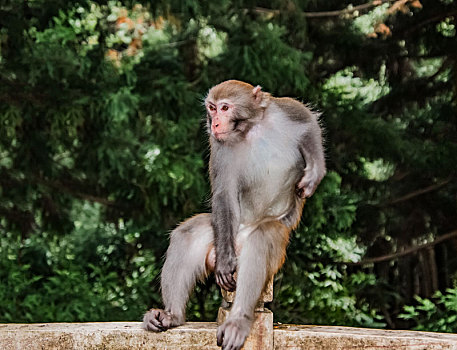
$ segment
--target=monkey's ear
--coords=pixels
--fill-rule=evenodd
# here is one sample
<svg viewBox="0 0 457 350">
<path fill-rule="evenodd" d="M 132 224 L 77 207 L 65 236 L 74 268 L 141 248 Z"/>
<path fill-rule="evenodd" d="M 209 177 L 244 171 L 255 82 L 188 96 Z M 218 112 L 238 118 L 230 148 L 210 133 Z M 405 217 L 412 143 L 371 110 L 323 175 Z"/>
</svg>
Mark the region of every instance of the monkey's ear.
<svg viewBox="0 0 457 350">
<path fill-rule="evenodd" d="M 256 102 L 260 103 L 262 99 L 262 92 L 261 87 L 262 86 L 258 85 L 257 86 L 253 88 L 252 92 L 255 100 L 256 100 Z"/>
<path fill-rule="evenodd" d="M 269 102 L 269 98 L 270 94 L 263 92 L 261 86 L 257 85 L 257 86 L 253 88 L 252 92 L 254 97 L 255 102 L 259 105 L 258 106 L 263 108 L 267 107 L 267 106 Z"/>
</svg>

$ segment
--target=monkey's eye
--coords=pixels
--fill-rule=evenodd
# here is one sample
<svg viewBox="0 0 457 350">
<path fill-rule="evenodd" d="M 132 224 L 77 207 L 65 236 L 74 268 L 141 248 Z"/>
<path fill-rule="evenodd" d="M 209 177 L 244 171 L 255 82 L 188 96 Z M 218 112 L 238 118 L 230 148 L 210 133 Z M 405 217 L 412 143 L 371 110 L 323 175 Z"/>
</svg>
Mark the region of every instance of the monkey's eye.
<svg viewBox="0 0 457 350">
<path fill-rule="evenodd" d="M 225 105 L 221 108 L 222 111 L 226 111 L 230 108 L 226 105 Z"/>
<path fill-rule="evenodd" d="M 215 111 L 216 109 L 213 105 L 209 105 L 209 110 L 211 111 Z"/>
</svg>

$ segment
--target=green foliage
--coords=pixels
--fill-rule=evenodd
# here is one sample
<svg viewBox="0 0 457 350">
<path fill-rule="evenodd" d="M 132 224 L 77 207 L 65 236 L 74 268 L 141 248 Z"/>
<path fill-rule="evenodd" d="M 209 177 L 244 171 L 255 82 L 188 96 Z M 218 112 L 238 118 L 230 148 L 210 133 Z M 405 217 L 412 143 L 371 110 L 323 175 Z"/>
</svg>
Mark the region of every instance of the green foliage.
<svg viewBox="0 0 457 350">
<path fill-rule="evenodd" d="M 112 225 L 100 224 L 100 205 L 75 204 L 75 230 L 64 237 L 32 236 L 22 242 L 11 235 L 1 238 L 2 247 L 7 247 L 0 251 L 0 279 L 2 283 L 0 290 L 2 321 L 31 322 L 60 321 L 59 322 L 139 319 L 150 301 L 160 302 L 158 291 L 151 290 L 150 286 L 158 276 L 161 263 L 147 250 L 143 250 L 138 242 L 139 234 L 130 232 L 124 227 L 118 230 Z M 136 251 L 132 257 L 130 251 Z"/>
<path fill-rule="evenodd" d="M 433 295 L 433 299 L 423 298 L 416 296 L 415 299 L 417 303 L 416 305 L 404 305 L 404 312 L 398 317 L 408 320 L 412 320 L 415 324 L 414 329 L 421 330 L 455 333 L 457 330 L 456 320 L 457 320 L 457 288 L 448 288 L 445 293 L 438 291 Z"/>
<path fill-rule="evenodd" d="M 273 308 L 279 322 L 313 323 L 455 331 L 455 289 L 447 289 L 455 284 L 455 247 L 446 241 L 432 248 L 435 255 L 420 251 L 388 262 L 356 265 L 367 258 L 394 253 L 424 243 L 457 227 L 456 181 L 457 145 L 455 34 L 456 1 L 415 1 L 400 6 L 387 3 L 356 12 L 322 17 L 322 11 L 342 10 L 365 2 L 317 1 L 168 1 L 34 1 L 7 0 L 0 4 L 0 322 L 138 320 L 149 306 L 160 306 L 159 275 L 168 240 L 167 234 L 177 223 L 196 212 L 208 211 L 209 187 L 206 168 L 208 157 L 202 100 L 209 87 L 224 79 L 234 78 L 257 84 L 277 96 L 293 96 L 321 111 L 326 140 L 328 174 L 304 209 L 302 223 L 291 238 L 286 264 L 276 278 Z M 189 305 L 189 320 L 213 320 L 221 297 L 211 278 L 206 285 L 198 285 Z"/>
<path fill-rule="evenodd" d="M 226 51 L 217 58 L 222 66 L 230 66 L 229 74 L 226 78 L 234 76 L 246 81 L 258 81 L 268 91 L 282 95 L 295 91 L 302 92 L 308 90 L 310 82 L 302 68 L 311 62 L 312 53 L 305 52 L 292 48 L 284 42 L 285 29 L 272 23 L 242 21 L 238 24 L 243 28 L 232 27 L 228 34 L 229 38 Z M 287 85 L 276 83 L 279 81 L 288 81 Z"/>
</svg>

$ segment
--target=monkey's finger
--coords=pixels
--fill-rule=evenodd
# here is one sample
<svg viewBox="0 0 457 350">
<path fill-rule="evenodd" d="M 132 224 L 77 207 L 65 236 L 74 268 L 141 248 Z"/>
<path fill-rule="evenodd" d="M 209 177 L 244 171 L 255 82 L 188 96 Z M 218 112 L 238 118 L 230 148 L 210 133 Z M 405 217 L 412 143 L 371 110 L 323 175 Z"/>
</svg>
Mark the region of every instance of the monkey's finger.
<svg viewBox="0 0 457 350">
<path fill-rule="evenodd" d="M 236 280 L 233 273 L 232 273 L 228 275 L 227 276 L 227 280 L 231 288 L 236 289 Z"/>
<path fill-rule="evenodd" d="M 235 290 L 235 288 L 231 287 L 228 285 L 223 285 L 223 287 L 226 291 L 230 292 L 234 292 Z"/>
<path fill-rule="evenodd" d="M 227 291 L 230 291 L 228 292 L 232 291 L 230 287 L 223 282 L 221 282 L 220 287 Z"/>
<path fill-rule="evenodd" d="M 216 276 L 216 281 L 218 285 L 222 288 L 226 289 L 225 287 L 224 278 L 223 280 L 223 275 L 219 273 Z"/>
<path fill-rule="evenodd" d="M 164 328 L 163 330 L 163 328 L 156 325 L 154 323 L 151 319 L 147 325 L 147 330 L 150 331 L 157 332 L 161 332 L 165 330 Z"/>
<path fill-rule="evenodd" d="M 165 330 L 160 323 L 161 322 L 157 320 L 152 318 L 153 319 L 149 319 L 146 326 L 148 331 L 160 332 Z"/>
<path fill-rule="evenodd" d="M 304 195 L 307 198 L 311 197 L 315 191 L 317 187 L 317 185 L 313 182 L 311 182 L 306 188 Z"/>
<path fill-rule="evenodd" d="M 159 318 L 160 318 L 160 311 L 157 315 L 153 315 L 149 320 L 148 326 L 151 326 L 157 329 L 154 331 L 161 331 L 165 330 L 165 329 L 162 324 L 162 323 Z"/>
<path fill-rule="evenodd" d="M 230 274 L 226 274 L 222 275 L 223 288 L 230 292 L 235 290 L 236 285 L 232 275 Z"/>
<path fill-rule="evenodd" d="M 224 284 L 230 286 L 232 283 L 232 279 L 231 281 L 232 275 L 230 273 L 226 273 L 222 275 L 223 280 Z"/>
<path fill-rule="evenodd" d="M 314 181 L 310 180 L 305 182 L 298 184 L 296 191 L 297 195 L 302 198 L 307 198 L 311 197 L 314 193 L 317 187 L 317 183 Z"/>
<path fill-rule="evenodd" d="M 222 284 L 221 278 L 219 274 L 216 274 L 215 276 L 216 282 L 221 288 L 222 286 L 223 282 Z"/>
<path fill-rule="evenodd" d="M 165 330 L 161 328 L 161 324 L 159 319 L 160 315 L 160 311 L 158 310 L 151 309 L 144 315 L 143 322 L 143 326 L 146 330 L 150 331 L 159 332 Z"/>
<path fill-rule="evenodd" d="M 219 287 L 227 291 L 233 291 L 230 287 L 223 282 L 222 279 L 221 279 L 219 283 L 216 283 L 220 286 Z"/>
<path fill-rule="evenodd" d="M 159 321 L 161 322 L 161 323 L 164 330 L 166 330 L 172 327 L 172 325 L 173 319 L 170 317 L 165 317 Z"/>
</svg>

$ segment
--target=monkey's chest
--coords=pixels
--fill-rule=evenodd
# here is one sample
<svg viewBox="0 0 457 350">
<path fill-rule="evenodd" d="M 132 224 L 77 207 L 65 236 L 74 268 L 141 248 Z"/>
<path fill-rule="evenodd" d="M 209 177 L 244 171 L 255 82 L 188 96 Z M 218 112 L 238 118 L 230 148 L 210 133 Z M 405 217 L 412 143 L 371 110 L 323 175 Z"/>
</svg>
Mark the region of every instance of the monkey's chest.
<svg viewBox="0 0 457 350">
<path fill-rule="evenodd" d="M 242 216 L 246 215 L 255 217 L 267 215 L 270 216 L 280 216 L 289 209 L 294 196 L 295 186 L 298 182 L 303 174 L 304 165 L 298 149 L 290 140 L 276 140 L 276 142 L 263 142 L 260 140 L 253 144 L 245 160 L 247 165 L 246 169 L 239 178 L 239 196 L 242 212 Z M 247 220 L 254 219 L 249 217 Z"/>
<path fill-rule="evenodd" d="M 253 143 L 247 155 L 246 163 L 249 165 L 248 176 L 251 175 L 252 185 L 264 186 L 275 185 L 279 186 L 284 183 L 285 177 L 290 177 L 291 171 L 298 167 L 301 167 L 300 161 L 302 160 L 298 147 L 292 139 L 283 139 L 277 136 L 277 139 L 270 140 L 260 139 Z"/>
</svg>

